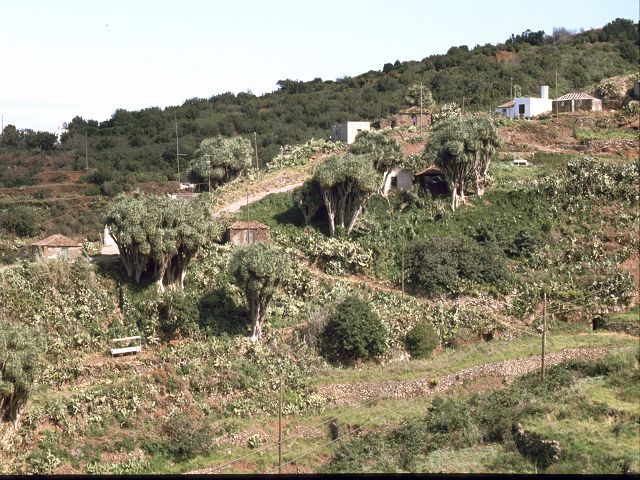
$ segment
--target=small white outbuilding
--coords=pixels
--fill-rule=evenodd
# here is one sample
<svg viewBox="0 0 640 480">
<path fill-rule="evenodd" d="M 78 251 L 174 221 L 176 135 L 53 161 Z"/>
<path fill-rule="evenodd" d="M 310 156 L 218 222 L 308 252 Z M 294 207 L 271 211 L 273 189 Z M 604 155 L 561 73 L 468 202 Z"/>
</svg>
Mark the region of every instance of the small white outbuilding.
<svg viewBox="0 0 640 480">
<path fill-rule="evenodd" d="M 340 141 L 349 144 L 353 143 L 358 133 L 370 130 L 370 122 L 358 121 L 350 121 L 334 125 L 332 131 L 332 142 Z"/>
<path fill-rule="evenodd" d="M 529 119 L 538 115 L 544 114 L 552 111 L 552 101 L 549 97 L 549 87 L 545 85 L 546 86 L 541 86 L 541 97 L 517 97 L 510 101 L 496 108 L 494 112 L 513 118 L 522 118 Z"/>
</svg>

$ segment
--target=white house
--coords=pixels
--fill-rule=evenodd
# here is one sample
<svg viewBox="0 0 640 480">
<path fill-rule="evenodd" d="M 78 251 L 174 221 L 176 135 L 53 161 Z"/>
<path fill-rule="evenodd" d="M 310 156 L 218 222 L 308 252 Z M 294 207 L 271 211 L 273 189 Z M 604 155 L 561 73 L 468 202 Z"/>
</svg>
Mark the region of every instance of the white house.
<svg viewBox="0 0 640 480">
<path fill-rule="evenodd" d="M 546 86 L 541 86 L 541 98 L 533 97 L 516 97 L 511 101 L 499 106 L 495 110 L 495 112 L 512 118 L 524 118 L 529 119 L 538 115 L 552 111 L 552 100 L 548 97 L 549 87 L 545 85 Z"/>
<path fill-rule="evenodd" d="M 355 140 L 357 134 L 363 131 L 370 131 L 370 122 L 361 122 L 350 121 L 343 123 L 334 125 L 332 131 L 332 141 L 340 141 L 351 145 Z"/>
</svg>

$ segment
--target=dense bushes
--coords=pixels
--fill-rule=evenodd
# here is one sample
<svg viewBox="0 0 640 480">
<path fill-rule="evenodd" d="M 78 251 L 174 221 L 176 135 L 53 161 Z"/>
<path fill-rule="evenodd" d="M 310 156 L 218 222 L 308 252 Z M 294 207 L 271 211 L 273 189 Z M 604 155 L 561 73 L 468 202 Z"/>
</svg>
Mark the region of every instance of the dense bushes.
<svg viewBox="0 0 640 480">
<path fill-rule="evenodd" d="M 488 285 L 499 287 L 507 280 L 508 276 L 504 254 L 495 244 L 482 245 L 465 237 L 450 238 L 442 237 L 416 240 L 408 249 L 406 264 L 409 283 L 427 293 L 442 291 L 457 293 L 461 291 L 463 281 L 467 281 L 482 285 Z"/>
<path fill-rule="evenodd" d="M 637 382 L 638 368 L 636 351 L 609 357 L 596 362 L 570 361 L 548 368 L 546 382 L 539 382 L 539 372 L 533 372 L 518 379 L 511 386 L 486 393 L 475 394 L 464 398 L 435 398 L 424 417 L 407 420 L 390 432 L 373 432 L 341 445 L 331 462 L 323 469 L 324 473 L 359 471 L 429 471 L 430 454 L 438 451 L 447 456 L 465 454 L 467 448 L 480 449 L 484 446 L 499 444 L 501 453 L 495 456 L 489 471 L 503 471 L 532 472 L 549 468 L 555 473 L 581 472 L 586 473 L 628 471 L 630 462 L 637 462 L 637 416 L 626 411 L 611 409 L 630 390 L 629 383 Z M 576 430 L 586 435 L 581 429 L 592 428 L 593 419 L 606 417 L 617 419 L 618 428 L 597 424 L 599 438 L 605 437 L 614 442 L 624 442 L 625 447 L 613 452 L 607 449 L 597 450 L 594 444 L 586 445 L 576 438 Z M 607 405 L 586 397 L 577 387 L 585 384 L 586 388 L 598 378 L 608 387 L 616 389 L 616 401 Z M 541 419 L 559 427 L 557 431 L 544 430 L 545 434 L 522 430 L 519 424 L 530 425 L 531 419 Z M 636 425 L 623 434 L 623 425 Z M 556 446 L 561 446 L 562 454 L 557 456 Z M 522 441 L 523 432 L 527 437 L 527 441 Z M 545 445 L 544 455 L 538 455 Z"/>
<path fill-rule="evenodd" d="M 193 334 L 198 328 L 199 314 L 198 305 L 195 299 L 180 291 L 166 293 L 162 298 L 159 308 L 159 326 L 163 333 L 170 337 L 179 333 L 185 335 Z"/>
<path fill-rule="evenodd" d="M 35 236 L 40 232 L 42 219 L 39 211 L 35 208 L 23 205 L 15 205 L 4 209 L 0 214 L 0 226 L 6 231 L 22 237 L 31 237 Z"/>
<path fill-rule="evenodd" d="M 185 412 L 178 412 L 168 418 L 163 427 L 163 432 L 166 437 L 165 448 L 179 460 L 183 460 L 191 458 L 206 451 L 212 436 L 211 430 L 207 422 L 193 418 Z"/>
<path fill-rule="evenodd" d="M 405 339 L 405 345 L 412 358 L 424 358 L 429 357 L 439 343 L 439 338 L 437 333 L 433 327 L 430 324 L 423 321 L 416 324 L 408 333 Z"/>
<path fill-rule="evenodd" d="M 369 303 L 357 297 L 349 296 L 337 305 L 328 320 L 323 332 L 323 336 L 321 340 L 321 352 L 330 362 L 337 363 L 350 364 L 360 360 L 369 360 L 383 353 L 386 349 L 386 332 L 378 316 L 371 308 Z"/>
</svg>

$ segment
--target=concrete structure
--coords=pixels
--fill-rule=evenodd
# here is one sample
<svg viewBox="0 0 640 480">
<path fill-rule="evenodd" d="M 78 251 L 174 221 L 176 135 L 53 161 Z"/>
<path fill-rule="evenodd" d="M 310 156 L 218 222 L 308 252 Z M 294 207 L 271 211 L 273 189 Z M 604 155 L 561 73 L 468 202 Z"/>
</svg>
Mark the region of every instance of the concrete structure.
<svg viewBox="0 0 640 480">
<path fill-rule="evenodd" d="M 422 191 L 430 193 L 432 196 L 441 195 L 447 195 L 449 192 L 448 185 L 444 176 L 441 170 L 435 166 L 431 166 L 414 176 Z"/>
<path fill-rule="evenodd" d="M 584 92 L 578 92 L 576 93 L 569 93 L 559 97 L 552 102 L 553 113 L 562 113 L 578 111 L 598 111 L 602 110 L 602 101 Z"/>
<path fill-rule="evenodd" d="M 387 195 L 391 190 L 402 191 L 406 191 L 410 190 L 413 184 L 413 175 L 410 170 L 399 168 L 393 168 L 386 177 L 382 190 L 383 195 Z"/>
<path fill-rule="evenodd" d="M 269 226 L 252 221 L 236 221 L 227 229 L 227 238 L 229 243 L 236 244 L 252 244 L 258 241 L 268 241 L 270 238 L 270 228 Z"/>
<path fill-rule="evenodd" d="M 357 122 L 352 121 L 334 125 L 332 131 L 332 142 L 340 141 L 351 145 L 355 140 L 357 134 L 363 131 L 370 131 L 370 122 Z"/>
<path fill-rule="evenodd" d="M 406 126 L 411 126 L 420 127 L 420 108 L 415 106 L 399 112 L 395 114 L 380 120 L 379 123 L 380 128 Z M 432 117 L 431 113 L 423 110 L 422 123 L 423 128 L 429 127 L 432 121 Z"/>
<path fill-rule="evenodd" d="M 33 257 L 42 258 L 46 260 L 51 260 L 60 259 L 72 261 L 82 255 L 82 245 L 60 234 L 55 234 L 35 243 L 31 245 Z"/>
<path fill-rule="evenodd" d="M 512 118 L 524 118 L 528 119 L 552 111 L 552 100 L 548 98 L 549 86 L 541 86 L 541 97 L 516 97 L 511 101 L 499 106 L 495 110 L 495 112 Z"/>
<path fill-rule="evenodd" d="M 100 253 L 102 255 L 119 255 L 119 249 L 116 243 L 111 234 L 109 227 L 105 225 L 103 230 L 102 243 L 102 247 Z"/>
</svg>

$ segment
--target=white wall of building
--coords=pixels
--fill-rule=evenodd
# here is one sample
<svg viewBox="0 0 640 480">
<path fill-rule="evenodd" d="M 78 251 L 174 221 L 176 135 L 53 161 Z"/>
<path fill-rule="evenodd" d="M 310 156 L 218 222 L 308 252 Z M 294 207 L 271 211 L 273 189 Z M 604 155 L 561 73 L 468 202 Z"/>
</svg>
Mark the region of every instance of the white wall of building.
<svg viewBox="0 0 640 480">
<path fill-rule="evenodd" d="M 398 168 L 393 168 L 387 176 L 382 190 L 385 197 L 391 190 L 406 191 L 411 189 L 413 182 L 413 175 L 410 170 Z"/>
<path fill-rule="evenodd" d="M 358 133 L 362 131 L 370 131 L 370 122 L 347 122 L 340 124 L 333 125 L 332 136 L 332 141 L 340 141 L 349 144 L 353 143 Z"/>
<path fill-rule="evenodd" d="M 533 97 L 516 97 L 514 100 L 514 106 L 509 108 L 496 108 L 496 112 L 507 116 L 511 118 L 526 118 L 528 119 L 552 111 L 552 100 L 548 98 L 549 86 L 541 86 L 541 98 Z"/>
</svg>

